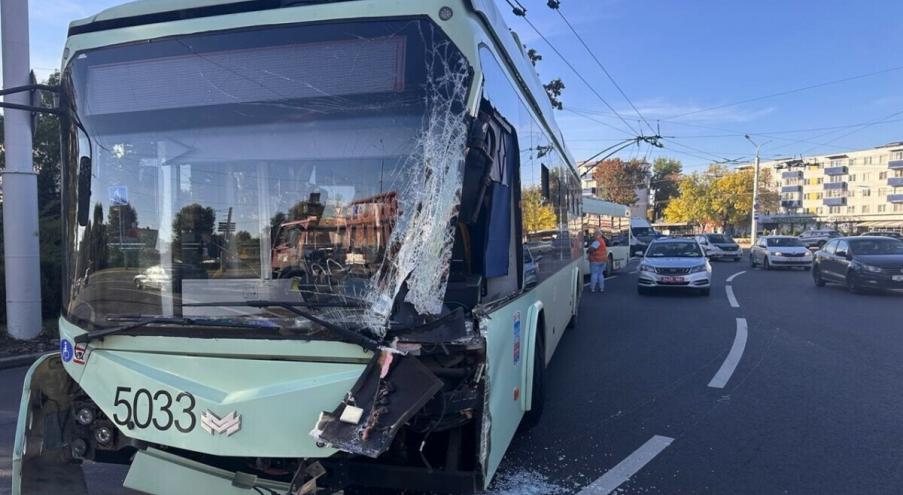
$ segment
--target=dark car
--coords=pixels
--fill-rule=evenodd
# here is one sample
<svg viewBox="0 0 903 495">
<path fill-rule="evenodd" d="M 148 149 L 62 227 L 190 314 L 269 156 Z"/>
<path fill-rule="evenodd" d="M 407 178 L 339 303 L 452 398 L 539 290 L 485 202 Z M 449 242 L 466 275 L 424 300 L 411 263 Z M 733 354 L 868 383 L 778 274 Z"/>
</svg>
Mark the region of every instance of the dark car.
<svg viewBox="0 0 903 495">
<path fill-rule="evenodd" d="M 806 231 L 799 235 L 799 239 L 803 244 L 811 249 L 821 248 L 830 239 L 841 237 L 841 233 L 835 230 L 829 229 L 818 229 L 816 230 L 812 230 Z"/>
<path fill-rule="evenodd" d="M 861 237 L 846 237 L 829 240 L 816 254 L 812 271 L 815 285 L 821 287 L 828 282 L 844 284 L 850 292 L 859 292 L 868 289 L 903 289 L 903 241 L 887 237 L 875 236 Z"/>
<path fill-rule="evenodd" d="M 889 237 L 901 240 L 903 240 L 903 234 L 897 232 L 883 231 L 873 231 L 871 232 L 867 232 L 861 235 L 864 236 L 872 236 Z"/>
</svg>

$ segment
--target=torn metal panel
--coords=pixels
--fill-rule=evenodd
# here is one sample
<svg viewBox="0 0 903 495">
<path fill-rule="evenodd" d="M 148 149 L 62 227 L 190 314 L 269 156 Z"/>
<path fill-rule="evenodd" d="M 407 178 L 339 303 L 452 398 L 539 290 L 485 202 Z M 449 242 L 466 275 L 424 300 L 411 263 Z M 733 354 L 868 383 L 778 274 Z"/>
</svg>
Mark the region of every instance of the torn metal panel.
<svg viewBox="0 0 903 495">
<path fill-rule="evenodd" d="M 400 292 L 406 287 L 404 298 L 420 315 L 437 315 L 441 314 L 448 277 L 448 267 L 454 240 L 454 224 L 459 208 L 467 127 L 466 112 L 469 72 L 464 58 L 449 55 L 451 46 L 447 43 L 436 43 L 426 58 L 428 76 L 426 94 L 428 109 L 413 152 L 409 155 L 402 169 L 407 176 L 401 183 L 406 185 L 399 198 L 398 218 L 389 240 L 386 257 L 377 273 L 372 277 L 366 297 L 369 306 L 367 326 L 382 334 Z"/>
<path fill-rule="evenodd" d="M 401 427 L 429 401 L 443 386 L 443 382 L 415 357 L 396 354 L 387 351 L 375 355 L 343 402 L 331 413 L 323 412 L 311 434 L 316 440 L 343 451 L 375 458 L 389 449 L 395 436 Z M 352 420 L 359 417 L 357 423 Z"/>
</svg>

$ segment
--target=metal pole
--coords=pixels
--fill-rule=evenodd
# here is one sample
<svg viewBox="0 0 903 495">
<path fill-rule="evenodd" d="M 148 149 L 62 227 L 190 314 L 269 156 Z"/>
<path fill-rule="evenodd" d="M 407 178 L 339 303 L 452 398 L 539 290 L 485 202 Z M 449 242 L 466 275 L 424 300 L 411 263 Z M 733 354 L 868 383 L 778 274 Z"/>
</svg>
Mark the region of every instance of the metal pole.
<svg viewBox="0 0 903 495">
<path fill-rule="evenodd" d="M 757 216 L 758 194 L 760 171 L 760 162 L 759 147 L 757 144 L 756 148 L 753 193 L 752 203 L 751 224 L 751 240 L 752 244 L 755 244 L 757 240 Z"/>
<path fill-rule="evenodd" d="M 37 176 L 33 169 L 32 152 L 31 116 L 29 111 L 6 109 L 4 117 L 6 163 L 2 175 L 6 305 L 8 334 L 17 339 L 32 339 L 41 332 L 41 303 L 39 247 L 37 207 Z M 28 12 L 28 0 L 1 0 L 0 5 L 0 41 L 2 48 L 3 86 L 8 88 L 30 84 Z M 4 96 L 4 101 L 24 105 L 30 104 L 29 92 L 21 92 Z"/>
<path fill-rule="evenodd" d="M 757 240 L 757 224 L 758 196 L 760 169 L 760 150 L 761 144 L 758 144 L 753 141 L 748 134 L 743 137 L 756 147 L 754 178 L 751 217 L 751 242 L 754 246 Z"/>
</svg>

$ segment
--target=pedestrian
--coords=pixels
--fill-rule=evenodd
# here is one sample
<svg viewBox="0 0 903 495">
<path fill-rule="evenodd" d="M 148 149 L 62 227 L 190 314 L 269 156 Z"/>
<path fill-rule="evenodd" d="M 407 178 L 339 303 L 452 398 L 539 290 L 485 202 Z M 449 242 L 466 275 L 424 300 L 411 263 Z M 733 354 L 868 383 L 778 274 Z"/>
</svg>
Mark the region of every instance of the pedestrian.
<svg viewBox="0 0 903 495">
<path fill-rule="evenodd" d="M 589 246 L 587 250 L 588 259 L 591 270 L 590 288 L 592 292 L 604 292 L 604 288 L 605 272 L 608 259 L 608 255 L 607 246 L 601 230 L 597 230 L 593 241 Z"/>
</svg>

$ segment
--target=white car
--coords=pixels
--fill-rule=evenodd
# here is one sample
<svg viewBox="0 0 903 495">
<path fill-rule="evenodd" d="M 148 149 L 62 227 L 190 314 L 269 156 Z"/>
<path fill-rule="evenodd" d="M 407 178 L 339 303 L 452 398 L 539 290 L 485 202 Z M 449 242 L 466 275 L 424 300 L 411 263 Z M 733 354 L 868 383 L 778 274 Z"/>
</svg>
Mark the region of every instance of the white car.
<svg viewBox="0 0 903 495">
<path fill-rule="evenodd" d="M 738 244 L 729 236 L 725 234 L 711 234 L 700 234 L 696 236 L 697 241 L 703 246 L 707 256 L 711 259 L 730 259 L 738 262 L 741 258 L 742 251 Z"/>
<path fill-rule="evenodd" d="M 766 236 L 758 239 L 757 243 L 750 248 L 750 266 L 755 267 L 761 265 L 766 271 L 778 267 L 800 267 L 806 269 L 811 269 L 813 261 L 813 254 L 799 238 L 790 236 Z"/>
<path fill-rule="evenodd" d="M 158 265 L 150 266 L 140 274 L 135 276 L 133 280 L 137 289 L 142 290 L 146 288 L 161 289 L 165 285 L 169 283 L 171 279 L 169 275 L 162 266 Z"/>
<path fill-rule="evenodd" d="M 706 296 L 710 294 L 712 271 L 711 265 L 702 247 L 695 238 L 663 238 L 652 241 L 647 250 L 639 266 L 639 275 L 637 289 L 639 294 L 644 295 L 655 289 L 680 289 L 697 291 Z"/>
</svg>

